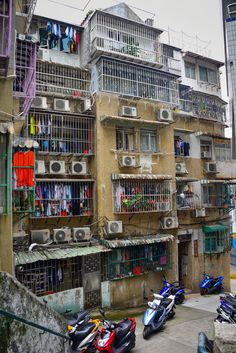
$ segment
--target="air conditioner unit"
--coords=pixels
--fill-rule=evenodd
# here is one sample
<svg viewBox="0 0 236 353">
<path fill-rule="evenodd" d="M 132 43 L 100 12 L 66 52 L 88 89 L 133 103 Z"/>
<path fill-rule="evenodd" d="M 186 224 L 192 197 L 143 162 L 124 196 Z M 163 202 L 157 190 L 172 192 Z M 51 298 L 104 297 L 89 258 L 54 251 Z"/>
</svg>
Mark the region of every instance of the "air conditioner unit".
<svg viewBox="0 0 236 353">
<path fill-rule="evenodd" d="M 132 106 L 122 106 L 121 109 L 121 116 L 133 117 L 137 117 L 137 111 L 136 107 Z"/>
<path fill-rule="evenodd" d="M 176 217 L 164 217 L 162 221 L 162 225 L 161 223 L 162 229 L 169 229 L 178 228 L 178 218 Z"/>
<path fill-rule="evenodd" d="M 71 165 L 72 170 L 72 174 L 81 175 L 86 175 L 87 173 L 87 163 L 85 162 L 72 162 L 72 167 Z"/>
<path fill-rule="evenodd" d="M 205 172 L 208 173 L 217 173 L 217 166 L 216 162 L 206 162 L 205 165 Z"/>
<path fill-rule="evenodd" d="M 201 157 L 202 159 L 205 158 L 207 159 L 208 157 L 208 159 L 211 158 L 211 152 L 209 151 L 203 151 L 205 152 L 201 152 Z"/>
<path fill-rule="evenodd" d="M 135 167 L 136 165 L 136 160 L 135 156 L 134 156 L 124 155 L 126 156 L 122 156 L 120 160 L 120 165 L 123 167 Z"/>
<path fill-rule="evenodd" d="M 65 165 L 65 161 L 50 161 L 49 170 L 50 174 L 65 174 L 66 172 Z"/>
<path fill-rule="evenodd" d="M 186 174 L 189 172 L 187 172 L 185 163 L 176 163 L 176 174 Z"/>
<path fill-rule="evenodd" d="M 46 173 L 45 162 L 46 161 L 41 160 L 37 160 L 36 163 L 36 174 L 44 174 Z"/>
<path fill-rule="evenodd" d="M 197 208 L 195 211 L 195 217 L 205 217 L 206 216 L 206 212 L 205 208 Z"/>
<path fill-rule="evenodd" d="M 91 236 L 91 231 L 89 227 L 82 227 L 80 228 L 73 228 L 72 231 L 74 241 L 83 241 L 90 240 Z"/>
<path fill-rule="evenodd" d="M 123 226 L 122 221 L 107 221 L 106 226 L 107 235 L 108 234 L 119 234 L 123 232 Z"/>
<path fill-rule="evenodd" d="M 50 241 L 50 230 L 48 229 L 43 229 L 41 230 L 31 230 L 31 242 L 34 243 L 42 244 L 47 243 Z"/>
<path fill-rule="evenodd" d="M 46 109 L 48 108 L 47 103 L 47 97 L 42 97 L 38 96 L 40 97 L 35 97 L 32 103 L 31 107 L 34 108 Z"/>
<path fill-rule="evenodd" d="M 60 99 L 54 99 L 54 110 L 66 111 L 70 111 L 69 102 L 68 100 Z"/>
<path fill-rule="evenodd" d="M 82 111 L 84 112 L 91 111 L 92 107 L 91 100 L 89 99 L 85 99 L 82 103 Z"/>
<path fill-rule="evenodd" d="M 69 228 L 62 228 L 58 229 L 53 229 L 53 241 L 57 243 L 68 242 L 70 242 L 72 238 L 71 235 L 71 229 Z"/>
<path fill-rule="evenodd" d="M 159 113 L 158 111 L 157 119 L 160 121 L 172 122 L 173 120 L 172 111 L 169 109 L 160 109 Z"/>
</svg>

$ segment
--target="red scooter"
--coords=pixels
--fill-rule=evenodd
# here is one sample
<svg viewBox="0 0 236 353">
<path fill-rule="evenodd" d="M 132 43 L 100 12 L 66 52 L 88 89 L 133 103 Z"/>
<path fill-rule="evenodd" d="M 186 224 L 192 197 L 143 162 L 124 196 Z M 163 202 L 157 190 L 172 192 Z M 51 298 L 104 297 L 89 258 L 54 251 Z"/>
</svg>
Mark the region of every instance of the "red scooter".
<svg viewBox="0 0 236 353">
<path fill-rule="evenodd" d="M 95 346 L 97 350 L 103 353 L 121 353 L 130 352 L 133 347 L 134 349 L 136 337 L 135 333 L 136 323 L 135 318 L 128 318 L 124 319 L 118 323 L 111 322 L 105 318 L 105 313 L 100 309 L 101 314 L 104 316 L 104 320 L 101 321 L 105 327 L 101 329 L 100 333 L 96 339 Z"/>
</svg>

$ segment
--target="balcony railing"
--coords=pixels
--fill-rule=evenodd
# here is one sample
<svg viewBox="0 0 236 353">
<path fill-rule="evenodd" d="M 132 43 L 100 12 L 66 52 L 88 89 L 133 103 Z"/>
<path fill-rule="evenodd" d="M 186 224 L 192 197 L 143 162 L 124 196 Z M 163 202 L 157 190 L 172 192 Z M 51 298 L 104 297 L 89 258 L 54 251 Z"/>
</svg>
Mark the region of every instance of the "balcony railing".
<svg viewBox="0 0 236 353">
<path fill-rule="evenodd" d="M 177 106 L 179 103 L 178 88 L 178 84 L 175 79 L 175 77 L 156 70 L 128 64 L 107 59 L 101 59 L 97 67 L 98 71 L 98 90 L 117 94 L 121 95 L 147 99 L 168 103 Z"/>
<path fill-rule="evenodd" d="M 191 192 L 182 192 L 184 193 L 177 194 L 177 200 L 176 198 L 177 204 L 177 208 L 178 210 L 189 209 L 195 209 L 200 206 L 200 202 L 199 197 L 195 194 Z"/>
<path fill-rule="evenodd" d="M 154 180 L 131 180 L 127 179 L 125 180 L 119 180 L 113 182 L 113 207 L 114 213 L 132 213 L 155 212 L 159 212 L 170 211 L 172 207 L 172 199 L 170 191 L 170 182 L 158 182 Z"/>
<path fill-rule="evenodd" d="M 206 185 L 202 185 L 202 194 L 203 206 L 206 207 L 218 207 L 227 209 L 234 208 L 234 199 L 231 194 L 229 186 L 222 183 L 211 183 Z"/>
</svg>

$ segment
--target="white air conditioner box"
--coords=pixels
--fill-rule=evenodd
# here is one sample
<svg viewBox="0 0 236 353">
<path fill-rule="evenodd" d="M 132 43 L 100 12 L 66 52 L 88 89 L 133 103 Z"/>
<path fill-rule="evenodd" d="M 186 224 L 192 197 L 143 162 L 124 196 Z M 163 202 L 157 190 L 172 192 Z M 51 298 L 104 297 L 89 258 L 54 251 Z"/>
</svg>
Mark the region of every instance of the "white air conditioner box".
<svg viewBox="0 0 236 353">
<path fill-rule="evenodd" d="M 136 160 L 135 156 L 134 156 L 124 155 L 126 156 L 122 156 L 120 160 L 120 165 L 123 167 L 135 167 L 136 165 Z"/>
<path fill-rule="evenodd" d="M 204 158 L 208 159 L 212 157 L 211 154 L 211 152 L 209 151 L 203 151 L 205 152 L 201 152 L 201 158 L 204 159 Z"/>
<path fill-rule="evenodd" d="M 44 174 L 46 173 L 45 162 L 44 160 L 37 160 L 36 163 L 36 174 Z"/>
<path fill-rule="evenodd" d="M 173 120 L 172 111 L 169 109 L 160 109 L 160 110 L 157 115 L 157 120 L 165 122 L 172 122 Z"/>
<path fill-rule="evenodd" d="M 206 162 L 205 165 L 205 172 L 208 173 L 217 173 L 217 166 L 216 162 Z"/>
<path fill-rule="evenodd" d="M 77 162 L 73 161 L 71 166 L 72 170 L 72 174 L 81 175 L 86 175 L 87 173 L 87 163 L 85 162 Z"/>
<path fill-rule="evenodd" d="M 53 229 L 53 241 L 57 243 L 68 242 L 70 242 L 72 238 L 71 235 L 71 229 L 69 228 L 62 228 L 58 229 Z"/>
<path fill-rule="evenodd" d="M 201 207 L 203 208 L 197 208 L 195 211 L 195 217 L 205 217 L 206 216 L 206 212 L 205 208 Z"/>
<path fill-rule="evenodd" d="M 82 103 L 82 111 L 84 112 L 91 111 L 92 107 L 91 100 L 89 99 L 85 99 Z"/>
<path fill-rule="evenodd" d="M 73 239 L 75 241 L 85 241 L 90 240 L 91 236 L 91 231 L 89 227 L 83 227 L 79 228 L 74 228 L 72 229 Z"/>
<path fill-rule="evenodd" d="M 169 229 L 178 228 L 178 218 L 176 217 L 164 217 L 162 220 L 161 227 L 162 225 L 162 229 Z"/>
<path fill-rule="evenodd" d="M 189 172 L 187 172 L 185 163 L 176 163 L 176 174 L 186 174 Z"/>
<path fill-rule="evenodd" d="M 46 109 L 48 108 L 47 103 L 47 97 L 43 97 L 37 96 L 39 97 L 35 97 L 33 100 L 31 107 L 34 108 Z"/>
<path fill-rule="evenodd" d="M 107 221 L 106 226 L 107 235 L 108 234 L 121 234 L 123 231 L 123 226 L 122 221 Z"/>
<path fill-rule="evenodd" d="M 66 172 L 65 165 L 65 161 L 57 161 L 53 160 L 55 161 L 50 161 L 49 170 L 50 174 L 65 174 Z"/>
<path fill-rule="evenodd" d="M 50 241 L 50 230 L 48 229 L 43 229 L 41 230 L 31 230 L 31 242 L 34 243 L 42 244 L 47 243 Z"/>
<path fill-rule="evenodd" d="M 132 117 L 137 117 L 137 111 L 136 107 L 132 106 L 122 106 L 121 109 L 121 116 Z"/>
<path fill-rule="evenodd" d="M 70 111 L 69 100 L 59 99 L 55 98 L 54 101 L 54 110 L 66 111 Z"/>
</svg>

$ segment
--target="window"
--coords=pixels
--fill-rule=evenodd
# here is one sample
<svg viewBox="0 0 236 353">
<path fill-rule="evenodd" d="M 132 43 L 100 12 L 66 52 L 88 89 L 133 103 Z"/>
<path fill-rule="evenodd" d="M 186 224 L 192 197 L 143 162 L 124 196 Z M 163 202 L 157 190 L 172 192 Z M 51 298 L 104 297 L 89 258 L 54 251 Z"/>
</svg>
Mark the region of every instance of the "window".
<svg viewBox="0 0 236 353">
<path fill-rule="evenodd" d="M 205 67 L 199 66 L 199 75 L 200 81 L 209 82 L 207 83 L 216 84 L 218 83 L 217 75 L 217 71 L 215 70 L 209 69 Z"/>
<path fill-rule="evenodd" d="M 130 151 L 134 151 L 135 149 L 135 133 L 133 128 L 128 129 L 122 128 L 117 128 L 116 133 L 116 148 L 117 150 Z"/>
<path fill-rule="evenodd" d="M 196 79 L 195 68 L 195 64 L 189 62 L 185 62 L 185 74 L 187 78 Z"/>
<path fill-rule="evenodd" d="M 200 142 L 200 146 L 201 158 L 211 158 L 212 156 L 212 142 L 210 141 L 205 140 L 201 140 Z"/>
<path fill-rule="evenodd" d="M 228 230 L 222 230 L 224 231 L 219 231 L 208 233 L 205 234 L 205 253 L 221 253 L 226 251 L 230 249 L 230 235 Z"/>
<path fill-rule="evenodd" d="M 6 134 L 1 134 L 0 132 L 0 215 L 3 214 L 7 214 L 9 210 L 9 196 L 10 198 L 8 186 L 9 184 L 9 170 L 8 149 L 8 135 Z"/>
<path fill-rule="evenodd" d="M 230 187 L 223 183 L 219 182 L 217 183 L 211 183 L 204 185 L 202 185 L 202 192 L 203 206 L 206 207 L 219 207 L 228 208 L 234 206 L 232 201 L 234 201 L 230 192 Z"/>
<path fill-rule="evenodd" d="M 109 279 L 113 279 L 126 277 L 136 275 L 138 275 L 147 271 L 158 270 L 162 270 L 168 267 L 169 263 L 169 251 L 167 243 L 158 243 L 160 244 L 144 245 L 139 245 L 131 247 L 125 247 L 114 250 L 108 253 L 108 269 L 107 274 Z"/>
<path fill-rule="evenodd" d="M 142 130 L 141 129 L 140 138 L 141 151 L 146 152 L 150 151 L 151 152 L 158 152 L 157 143 L 157 139 L 158 139 L 156 131 Z"/>
<path fill-rule="evenodd" d="M 231 147 L 230 143 L 226 144 L 225 143 L 221 144 L 216 144 L 218 143 L 214 144 L 215 152 L 215 156 L 217 161 L 230 161 L 231 159 Z"/>
</svg>

